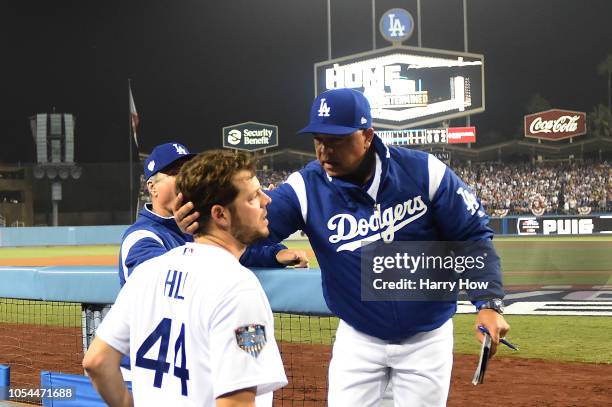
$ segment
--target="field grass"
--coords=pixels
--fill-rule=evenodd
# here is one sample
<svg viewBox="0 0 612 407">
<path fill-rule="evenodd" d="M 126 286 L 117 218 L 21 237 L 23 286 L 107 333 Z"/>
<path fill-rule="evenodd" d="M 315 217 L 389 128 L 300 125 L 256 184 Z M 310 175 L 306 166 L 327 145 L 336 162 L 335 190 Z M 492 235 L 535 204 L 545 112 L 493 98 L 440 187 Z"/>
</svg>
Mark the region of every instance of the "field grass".
<svg viewBox="0 0 612 407">
<path fill-rule="evenodd" d="M 118 256 L 119 250 L 119 245 L 95 245 L 91 246 L 51 246 L 29 247 L 4 247 L 0 248 L 0 259 L 38 258 L 59 257 L 88 256 Z"/>
<path fill-rule="evenodd" d="M 71 327 L 81 327 L 82 320 L 81 311 L 81 305 L 77 303 L 51 302 L 45 301 L 22 300 L 0 298 L 0 323 L 10 323 L 52 326 Z"/>
<path fill-rule="evenodd" d="M 340 319 L 334 317 L 318 317 L 302 315 L 284 314 L 275 314 L 275 336 L 277 340 L 281 341 L 316 344 L 331 345 Z"/>
<path fill-rule="evenodd" d="M 612 348 L 609 344 L 609 334 L 612 330 L 612 317 L 560 316 L 506 316 L 511 326 L 511 332 L 507 337 L 520 347 L 520 352 L 515 352 L 503 346 L 499 347 L 499 355 L 504 356 L 553 360 L 612 364 Z M 0 299 L 0 323 L 11 323 L 73 327 L 81 327 L 81 311 L 80 304 L 68 303 Z M 315 344 L 331 345 L 338 323 L 338 318 L 282 314 L 275 314 L 275 337 L 280 341 Z M 474 338 L 472 327 L 475 316 L 462 314 L 454 316 L 455 334 L 455 352 L 463 354 L 477 354 L 480 350 L 479 345 Z"/>
<path fill-rule="evenodd" d="M 609 334 L 612 330 L 612 317 L 560 316 L 506 316 L 511 328 L 508 338 L 521 349 L 517 353 L 504 346 L 498 347 L 498 356 L 530 358 L 575 362 L 602 363 L 612 364 L 612 348 L 609 344 Z M 281 341 L 331 345 L 338 322 L 338 318 L 300 316 L 284 314 L 275 314 L 275 338 Z M 462 354 L 478 354 L 481 350 L 473 332 L 474 314 L 457 314 L 454 318 L 454 352 Z"/>
<path fill-rule="evenodd" d="M 524 237 L 518 238 L 497 237 L 495 242 L 501 257 L 505 283 L 511 284 L 612 283 L 609 272 L 612 267 L 612 236 L 590 236 L 586 237 Z M 521 350 L 517 352 L 501 347 L 499 353 L 504 356 L 598 363 L 612 363 L 612 348 L 609 344 L 612 327 L 612 317 L 562 316 L 507 316 L 512 328 L 508 338 L 520 346 Z M 81 326 L 80 304 L 69 304 L 8 300 L 0 299 L 0 322 L 69 326 Z M 331 344 L 338 320 L 330 317 L 313 317 L 276 314 L 276 335 L 278 340 L 297 342 Z M 85 246 L 0 248 L 0 259 L 99 255 L 116 256 L 118 252 L 118 245 L 103 246 Z M 456 315 L 455 320 L 455 352 L 475 354 L 480 351 L 472 333 L 473 315 Z M 293 241 L 287 243 L 290 248 L 305 250 L 311 254 L 310 267 L 317 268 L 318 264 L 307 241 Z M 589 275 L 584 271 L 604 273 Z"/>
<path fill-rule="evenodd" d="M 552 360 L 612 364 L 612 346 L 610 346 L 610 334 L 612 330 L 612 318 L 603 316 L 525 316 L 511 315 L 505 317 L 512 328 L 507 336 L 509 340 L 521 349 L 517 353 L 504 346 L 498 348 L 498 355 L 503 356 Z M 474 314 L 458 314 L 454 317 L 455 329 L 455 353 L 478 354 L 481 346 L 476 342 L 473 332 Z"/>
<path fill-rule="evenodd" d="M 502 260 L 505 285 L 523 284 L 612 284 L 612 236 L 595 236 L 575 237 L 496 237 L 494 242 Z M 512 329 L 509 338 L 521 347 L 518 353 L 502 346 L 499 350 L 499 355 L 504 356 L 612 364 L 612 348 L 609 344 L 612 321 L 609 317 L 562 316 L 507 316 Z M 277 317 L 277 331 L 285 338 L 308 343 L 331 344 L 333 332 L 328 327 L 337 325 L 337 320 L 333 318 L 322 322 L 322 331 L 317 330 L 319 322 L 309 318 Z M 473 329 L 474 315 L 459 314 L 454 317 L 455 329 L 455 352 L 465 354 L 478 354 L 481 348 L 474 338 Z M 285 242 L 290 248 L 311 251 L 308 241 Z M 310 267 L 319 267 L 313 256 L 310 262 Z M 601 274 L 586 274 L 589 272 L 600 272 Z M 518 274 L 526 271 L 531 273 Z M 571 246 L 563 243 L 570 242 Z"/>
</svg>

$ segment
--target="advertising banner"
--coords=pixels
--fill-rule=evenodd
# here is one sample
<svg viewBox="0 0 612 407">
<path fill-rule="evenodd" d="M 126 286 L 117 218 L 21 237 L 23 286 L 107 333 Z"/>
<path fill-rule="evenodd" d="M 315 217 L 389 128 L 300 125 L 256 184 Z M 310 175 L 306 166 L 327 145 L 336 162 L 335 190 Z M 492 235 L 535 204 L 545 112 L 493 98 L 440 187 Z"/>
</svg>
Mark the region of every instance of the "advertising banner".
<svg viewBox="0 0 612 407">
<path fill-rule="evenodd" d="M 452 144 L 469 143 L 476 143 L 476 127 L 455 127 L 448 129 L 448 143 Z"/>
<path fill-rule="evenodd" d="M 612 216 L 608 215 L 602 215 L 600 216 L 577 216 L 573 217 L 559 216 L 529 217 L 518 217 L 515 221 L 508 224 L 508 234 L 529 235 L 583 235 L 606 234 L 612 234 Z"/>
<path fill-rule="evenodd" d="M 252 122 L 247 122 L 224 127 L 222 128 L 223 148 L 227 148 L 248 151 L 255 151 L 278 146 L 278 127 L 274 125 Z"/>
<path fill-rule="evenodd" d="M 586 134 L 586 113 L 559 109 L 552 109 L 546 111 L 524 116 L 524 131 L 525 137 L 556 141 L 578 136 Z"/>
</svg>

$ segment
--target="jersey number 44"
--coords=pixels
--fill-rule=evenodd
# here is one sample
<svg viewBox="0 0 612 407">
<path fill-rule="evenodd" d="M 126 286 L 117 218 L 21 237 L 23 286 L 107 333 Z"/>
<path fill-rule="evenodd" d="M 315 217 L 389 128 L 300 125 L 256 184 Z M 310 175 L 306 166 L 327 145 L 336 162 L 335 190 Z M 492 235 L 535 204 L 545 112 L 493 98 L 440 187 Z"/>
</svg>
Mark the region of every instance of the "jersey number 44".
<svg viewBox="0 0 612 407">
<path fill-rule="evenodd" d="M 153 387 L 161 388 L 164 375 L 168 373 L 171 365 L 166 361 L 168 354 L 170 339 L 172 320 L 168 318 L 163 318 L 157 326 L 145 340 L 137 350 L 135 364 L 138 367 L 155 371 Z M 188 396 L 187 385 L 189 378 L 189 372 L 187 365 L 185 343 L 185 324 L 182 323 L 178 337 L 175 342 L 174 349 L 173 375 L 181 380 L 181 395 Z M 146 353 L 160 340 L 159 352 L 156 359 L 152 359 L 145 357 Z M 177 357 L 180 351 L 180 365 L 177 365 Z"/>
</svg>

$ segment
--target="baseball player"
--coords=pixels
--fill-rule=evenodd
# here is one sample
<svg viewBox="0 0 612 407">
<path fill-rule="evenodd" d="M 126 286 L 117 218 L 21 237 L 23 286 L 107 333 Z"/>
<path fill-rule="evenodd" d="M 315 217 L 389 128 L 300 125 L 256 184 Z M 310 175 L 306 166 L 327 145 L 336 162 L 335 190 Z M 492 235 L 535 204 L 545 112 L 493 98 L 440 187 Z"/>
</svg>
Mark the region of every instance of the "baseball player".
<svg viewBox="0 0 612 407">
<path fill-rule="evenodd" d="M 287 383 L 274 335 L 273 316 L 267 299 L 256 277 L 237 261 L 248 244 L 268 235 L 266 209 L 271 199 L 264 194 L 255 175 L 255 162 L 246 155 L 220 151 L 211 151 L 197 156 L 185 164 L 177 178 L 177 186 L 202 215 L 199 220 L 201 226 L 194 236 L 194 240 L 138 266 L 121 291 L 116 302 L 98 329 L 96 337 L 85 357 L 83 365 L 97 390 L 110 406 L 131 406 L 132 398 L 123 382 L 119 367 L 121 354 L 129 354 L 132 362 L 133 401 L 136 406 L 255 406 L 255 395 L 269 393 Z"/>
<path fill-rule="evenodd" d="M 119 256 L 119 279 L 122 287 L 136 266 L 150 259 L 163 254 L 170 250 L 193 240 L 192 235 L 182 233 L 176 223 L 173 216 L 174 204 L 176 200 L 175 179 L 181 167 L 194 156 L 184 145 L 176 142 L 171 142 L 156 146 L 144 162 L 144 174 L 152 203 L 146 205 L 141 211 L 136 222 L 125 231 L 122 240 Z M 297 267 L 308 267 L 308 257 L 304 251 L 292 250 L 281 244 L 266 246 L 256 244 L 248 247 L 240 258 L 240 262 L 247 267 L 283 267 L 287 265 L 293 265 Z M 124 380 L 131 380 L 129 358 L 125 357 L 121 363 Z"/>
<path fill-rule="evenodd" d="M 483 207 L 466 185 L 447 166 L 430 154 L 403 148 L 385 146 L 373 131 L 369 103 L 362 93 L 351 89 L 337 89 L 323 92 L 313 102 L 308 126 L 298 133 L 313 137 L 317 159 L 289 176 L 286 182 L 268 193 L 273 200 L 268 209 L 270 242 L 280 242 L 298 229 L 306 233 L 321 267 L 323 295 L 328 306 L 341 320 L 337 331 L 330 365 L 328 402 L 330 406 L 377 406 L 387 386 L 391 383 L 396 406 L 444 406 L 448 395 L 452 364 L 453 330 L 451 318 L 456 311 L 456 302 L 361 301 L 360 266 L 362 245 L 385 237 L 395 241 L 476 241 L 488 250 L 485 271 L 469 277 L 474 281 L 488 281 L 487 289 L 467 291 L 478 311 L 475 326 L 485 326 L 492 335 L 494 353 L 500 337 L 508 333 L 509 327 L 503 317 L 503 292 L 499 262 L 491 241 L 493 234 Z M 184 218 L 187 207 L 176 214 L 181 228 L 188 231 L 188 218 Z M 483 339 L 479 329 L 474 330 L 479 341 Z"/>
</svg>

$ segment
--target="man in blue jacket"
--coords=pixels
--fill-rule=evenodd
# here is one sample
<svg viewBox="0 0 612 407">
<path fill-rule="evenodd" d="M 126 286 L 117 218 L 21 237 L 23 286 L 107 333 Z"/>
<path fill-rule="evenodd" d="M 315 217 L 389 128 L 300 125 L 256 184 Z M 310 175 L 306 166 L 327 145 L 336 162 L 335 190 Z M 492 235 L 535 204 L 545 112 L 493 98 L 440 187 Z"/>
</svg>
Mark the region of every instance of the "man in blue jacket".
<svg viewBox="0 0 612 407">
<path fill-rule="evenodd" d="M 499 262 L 491 241 L 493 235 L 483 208 L 466 184 L 439 160 L 424 152 L 384 145 L 373 130 L 369 103 L 362 93 L 351 89 L 335 89 L 323 93 L 314 100 L 310 114 L 310 123 L 298 133 L 313 136 L 317 159 L 291 175 L 284 184 L 269 193 L 272 201 L 268 208 L 270 236 L 268 242 L 279 242 L 297 230 L 305 231 L 321 267 L 323 293 L 328 306 L 341 320 L 336 335 L 329 371 L 328 404 L 333 407 L 358 406 L 378 406 L 386 388 L 391 382 L 396 406 L 445 406 L 449 389 L 452 364 L 453 330 L 451 318 L 456 311 L 456 301 L 364 301 L 361 297 L 361 259 L 363 247 L 376 241 L 417 242 L 475 242 L 486 251 L 486 267 L 478 273 L 469 273 L 471 281 L 487 282 L 487 289 L 467 289 L 470 298 L 478 310 L 474 334 L 483 341 L 478 325 L 486 327 L 491 334 L 493 355 L 500 340 L 510 329 L 503 317 L 503 292 Z M 185 205 L 176 218 L 185 229 L 193 215 L 181 220 L 190 206 Z"/>
<path fill-rule="evenodd" d="M 313 101 L 309 124 L 298 133 L 313 136 L 317 160 L 289 176 L 286 183 L 271 192 L 272 202 L 268 209 L 272 241 L 280 241 L 296 230 L 303 230 L 309 239 L 321 267 L 324 295 L 328 306 L 341 320 L 337 333 L 330 365 L 328 402 L 330 406 L 377 406 L 387 385 L 391 381 L 396 406 L 446 406 L 452 365 L 453 330 L 451 317 L 456 312 L 456 303 L 439 301 L 361 301 L 361 246 L 379 239 L 398 241 L 482 241 L 486 247 L 493 235 L 482 207 L 466 185 L 448 168 L 433 156 L 419 151 L 387 146 L 373 133 L 369 103 L 362 93 L 351 89 L 337 89 L 322 93 Z M 475 326 L 483 325 L 490 331 L 494 345 L 492 351 L 510 327 L 501 315 L 503 292 L 498 258 L 491 246 L 486 271 L 469 277 L 489 283 L 486 290 L 467 292 L 479 310 Z M 482 334 L 476 329 L 476 335 L 482 340 Z"/>
<path fill-rule="evenodd" d="M 122 287 L 134 268 L 145 261 L 163 254 L 170 250 L 193 240 L 191 235 L 182 233 L 178 227 L 173 216 L 173 210 L 176 199 L 175 178 L 183 164 L 193 156 L 184 145 L 174 142 L 158 145 L 144 162 L 144 175 L 147 182 L 147 187 L 151 197 L 151 204 L 146 204 L 135 223 L 129 227 L 123 235 L 119 257 L 119 276 Z M 250 246 L 241 258 L 241 263 L 247 267 L 283 267 L 287 265 L 295 265 L 299 267 L 306 267 L 308 259 L 304 251 L 291 250 L 281 244 L 275 244 L 270 246 Z"/>
</svg>

